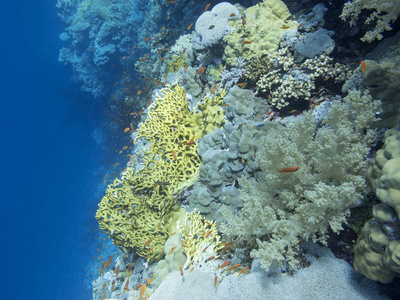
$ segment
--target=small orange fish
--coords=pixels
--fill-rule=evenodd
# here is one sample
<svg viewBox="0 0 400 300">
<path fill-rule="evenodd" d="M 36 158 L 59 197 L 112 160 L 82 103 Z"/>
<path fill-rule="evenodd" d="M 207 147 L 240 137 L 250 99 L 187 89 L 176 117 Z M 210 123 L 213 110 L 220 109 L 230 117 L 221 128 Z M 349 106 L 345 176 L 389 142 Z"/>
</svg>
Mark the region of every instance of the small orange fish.
<svg viewBox="0 0 400 300">
<path fill-rule="evenodd" d="M 124 292 L 129 291 L 128 284 L 129 286 L 129 276 L 124 287 L 124 288 L 123 292 L 126 293 Z M 114 284 L 115 286 L 115 283 Z"/>
<path fill-rule="evenodd" d="M 115 273 L 117 277 L 120 271 L 120 266 L 119 266 L 115 269 Z"/>
<path fill-rule="evenodd" d="M 181 143 L 187 146 L 191 146 L 189 145 L 195 144 L 194 138 L 190 139 L 192 140 L 188 140 L 190 141 L 186 143 Z"/>
<path fill-rule="evenodd" d="M 142 115 L 144 111 L 144 109 L 142 109 L 139 113 L 139 115 Z"/>
<path fill-rule="evenodd" d="M 161 29 L 162 31 L 166 29 L 166 27 L 162 27 Z"/>
<path fill-rule="evenodd" d="M 173 157 L 174 161 L 178 160 L 177 159 L 176 154 L 175 154 L 173 149 L 171 150 Z"/>
<path fill-rule="evenodd" d="M 183 273 L 182 266 L 180 266 L 180 275 L 183 276 Z"/>
<path fill-rule="evenodd" d="M 205 236 L 206 238 L 209 237 L 212 232 L 212 230 L 208 231 L 210 232 L 207 232 Z"/>
<path fill-rule="evenodd" d="M 159 60 L 163 61 L 167 59 L 166 57 L 163 57 Z"/>
<path fill-rule="evenodd" d="M 238 277 L 245 272 L 248 268 L 247 266 L 243 268 L 242 268 L 239 273 L 238 276 Z"/>
<path fill-rule="evenodd" d="M 211 89 L 211 93 L 214 93 L 215 92 L 216 84 L 214 84 Z"/>
<path fill-rule="evenodd" d="M 114 166 L 118 166 L 119 164 L 120 163 L 116 163 L 115 165 L 114 163 Z"/>
<path fill-rule="evenodd" d="M 282 170 L 278 170 L 277 169 L 278 173 L 285 172 L 295 172 L 299 170 L 299 168 L 297 167 L 287 167 L 289 168 L 280 169 Z"/>
<path fill-rule="evenodd" d="M 225 267 L 230 264 L 231 261 L 227 260 L 229 261 L 226 261 L 217 268 L 218 269 L 224 268 Z"/>
<path fill-rule="evenodd" d="M 212 260 L 216 257 L 214 256 L 210 256 L 212 257 L 207 258 L 205 262 L 207 262 Z"/>
<path fill-rule="evenodd" d="M 209 2 L 206 6 L 204 11 L 207 11 L 210 6 L 210 4 Z"/>
<path fill-rule="evenodd" d="M 140 283 L 135 286 L 135 290 L 138 290 L 141 285 Z"/>
<path fill-rule="evenodd" d="M 231 271 L 236 269 L 242 265 L 240 264 L 236 264 L 232 266 L 229 268 L 225 270 L 227 271 Z"/>
<path fill-rule="evenodd" d="M 177 246 L 173 246 L 175 247 L 172 247 L 169 253 L 169 255 L 173 253 Z"/>
<path fill-rule="evenodd" d="M 147 280 L 148 284 L 148 285 L 152 286 L 152 282 L 150 278 L 145 279 Z"/>
<path fill-rule="evenodd" d="M 184 72 L 186 72 L 188 68 L 188 65 L 186 65 L 184 69 Z"/>
<path fill-rule="evenodd" d="M 244 41 L 240 43 L 244 44 L 251 44 L 253 42 L 249 41 Z"/>
<path fill-rule="evenodd" d="M 187 28 L 187 30 L 190 30 L 193 24 L 192 22 Z"/>
<path fill-rule="evenodd" d="M 136 52 L 134 51 L 132 51 L 131 54 L 132 55 Z"/>
<path fill-rule="evenodd" d="M 129 131 L 131 129 L 128 127 L 124 129 L 124 131 L 125 133 Z"/>
<path fill-rule="evenodd" d="M 235 17 L 237 15 L 235 13 L 231 13 L 230 16 L 231 17 Z"/>
<path fill-rule="evenodd" d="M 139 95 L 142 93 L 141 89 L 140 91 L 139 89 L 136 94 Z"/>
<path fill-rule="evenodd" d="M 182 51 L 181 55 L 184 55 L 186 52 L 186 48 Z"/>
<path fill-rule="evenodd" d="M 152 238 L 151 238 L 144 243 L 143 246 L 144 247 L 148 246 L 152 241 L 154 238 L 153 236 Z"/>
<path fill-rule="evenodd" d="M 288 26 L 282 26 L 279 28 L 284 29 L 288 29 L 290 27 Z"/>
<path fill-rule="evenodd" d="M 240 83 L 236 84 L 237 86 L 241 87 L 245 86 L 245 83 Z"/>
<path fill-rule="evenodd" d="M 366 71 L 366 65 L 365 61 L 360 61 L 362 72 L 365 73 Z"/>
<path fill-rule="evenodd" d="M 214 281 L 214 287 L 216 287 L 217 281 L 218 277 L 217 279 L 217 276 L 215 276 Z"/>
<path fill-rule="evenodd" d="M 147 38 L 145 38 L 141 40 L 145 41 L 149 41 L 151 39 Z"/>
<path fill-rule="evenodd" d="M 207 68 L 205 67 L 203 67 L 199 69 L 196 73 L 196 75 L 202 72 Z"/>
<path fill-rule="evenodd" d="M 139 298 L 143 298 L 141 297 L 143 296 L 146 289 L 146 284 L 143 284 L 140 290 Z"/>
<path fill-rule="evenodd" d="M 170 4 L 174 4 L 176 2 L 174 1 L 168 1 L 165 3 Z"/>
<path fill-rule="evenodd" d="M 144 58 L 139 60 L 142 62 L 143 62 L 147 60 L 147 58 Z"/>
</svg>

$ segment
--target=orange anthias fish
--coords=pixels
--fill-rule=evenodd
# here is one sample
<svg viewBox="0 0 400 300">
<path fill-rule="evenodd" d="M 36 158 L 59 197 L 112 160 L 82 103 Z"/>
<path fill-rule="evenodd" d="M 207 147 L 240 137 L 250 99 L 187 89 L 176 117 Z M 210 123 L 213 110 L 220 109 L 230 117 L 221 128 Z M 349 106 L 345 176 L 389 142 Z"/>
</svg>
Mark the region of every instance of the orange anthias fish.
<svg viewBox="0 0 400 300">
<path fill-rule="evenodd" d="M 170 4 L 174 4 L 176 2 L 174 1 L 168 1 L 165 3 Z"/>
<path fill-rule="evenodd" d="M 123 292 L 126 293 L 124 292 L 129 291 L 128 284 L 129 286 L 129 276 L 124 287 L 124 288 Z"/>
<path fill-rule="evenodd" d="M 290 27 L 288 26 L 282 26 L 279 28 L 284 29 L 288 29 Z"/>
<path fill-rule="evenodd" d="M 143 296 L 146 289 L 146 284 L 143 284 L 140 290 L 139 298 L 143 298 L 141 297 Z"/>
<path fill-rule="evenodd" d="M 217 268 L 218 269 L 224 268 L 225 267 L 230 264 L 230 263 L 229 259 L 228 261 L 226 261 Z"/>
<path fill-rule="evenodd" d="M 187 28 L 187 30 L 190 30 L 193 24 L 192 22 Z"/>
<path fill-rule="evenodd" d="M 210 6 L 210 4 L 209 2 L 206 6 L 204 11 L 207 11 Z"/>
<path fill-rule="evenodd" d="M 285 172 L 295 172 L 299 170 L 299 168 L 297 167 L 287 167 L 289 168 L 280 169 L 282 170 L 278 170 L 277 169 L 278 173 Z"/>
<path fill-rule="evenodd" d="M 238 277 L 245 272 L 248 268 L 247 266 L 243 268 L 242 268 L 239 273 L 238 276 Z"/>
<path fill-rule="evenodd" d="M 171 150 L 173 157 L 174 161 L 178 160 L 177 159 L 175 152 L 172 150 L 174 149 Z"/>
<path fill-rule="evenodd" d="M 214 281 L 214 287 L 215 287 L 217 283 L 217 278 L 218 280 L 217 276 L 215 276 Z"/>
<path fill-rule="evenodd" d="M 199 69 L 196 73 L 196 75 L 202 72 L 207 68 L 205 67 L 203 67 Z"/>
<path fill-rule="evenodd" d="M 362 72 L 365 73 L 366 71 L 366 65 L 365 61 L 360 61 Z"/>
<path fill-rule="evenodd" d="M 183 276 L 183 273 L 182 266 L 180 266 L 180 275 Z"/>
<path fill-rule="evenodd" d="M 229 268 L 225 270 L 227 271 L 231 271 L 236 269 L 242 265 L 240 264 L 236 264 L 232 266 Z"/>
<path fill-rule="evenodd" d="M 240 43 L 244 44 L 251 44 L 253 42 L 249 41 L 244 41 Z"/>
<path fill-rule="evenodd" d="M 152 238 L 151 238 L 144 243 L 143 246 L 144 247 L 145 247 L 151 243 L 154 238 L 153 236 Z"/>
<path fill-rule="evenodd" d="M 186 65 L 184 69 L 184 72 L 186 72 L 188 68 L 188 65 Z"/>
</svg>

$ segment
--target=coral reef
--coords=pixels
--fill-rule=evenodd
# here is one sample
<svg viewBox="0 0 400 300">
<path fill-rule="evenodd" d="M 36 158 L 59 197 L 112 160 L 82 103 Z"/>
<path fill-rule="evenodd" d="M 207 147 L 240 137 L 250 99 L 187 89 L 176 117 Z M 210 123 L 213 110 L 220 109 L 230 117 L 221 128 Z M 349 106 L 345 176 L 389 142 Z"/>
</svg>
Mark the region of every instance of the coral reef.
<svg viewBox="0 0 400 300">
<path fill-rule="evenodd" d="M 328 228 L 337 233 L 341 230 L 349 213 L 349 208 L 360 204 L 363 198 L 363 193 L 366 188 L 366 183 L 364 178 L 367 166 L 366 157 L 370 147 L 375 141 L 375 132 L 368 127 L 374 120 L 379 107 L 379 102 L 373 102 L 368 94 L 362 95 L 358 92 L 353 91 L 341 102 L 337 101 L 332 104 L 322 123 L 317 126 L 310 112 L 304 113 L 302 118 L 286 127 L 284 134 L 267 133 L 261 141 L 263 147 L 258 150 L 256 161 L 262 170 L 257 179 L 251 178 L 239 178 L 240 196 L 243 202 L 243 207 L 236 216 L 228 209 L 221 209 L 227 221 L 221 225 L 223 234 L 232 239 L 237 237 L 238 241 L 249 243 L 256 240 L 258 248 L 251 251 L 252 258 L 259 258 L 264 269 L 268 269 L 272 263 L 280 264 L 287 263 L 294 269 L 300 262 L 297 256 L 301 239 L 326 242 Z M 276 170 L 288 167 L 298 167 L 299 171 L 292 173 L 276 173 Z"/>
</svg>

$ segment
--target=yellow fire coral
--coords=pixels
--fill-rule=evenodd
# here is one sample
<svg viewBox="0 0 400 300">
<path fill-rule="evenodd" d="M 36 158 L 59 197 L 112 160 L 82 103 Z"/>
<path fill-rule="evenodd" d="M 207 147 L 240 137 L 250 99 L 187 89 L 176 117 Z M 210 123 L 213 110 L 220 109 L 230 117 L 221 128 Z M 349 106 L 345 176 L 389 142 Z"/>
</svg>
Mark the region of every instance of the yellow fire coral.
<svg viewBox="0 0 400 300">
<path fill-rule="evenodd" d="M 199 212 L 194 211 L 187 214 L 185 224 L 179 224 L 179 230 L 182 236 L 181 240 L 183 248 L 183 252 L 186 254 L 187 258 L 184 268 L 188 268 L 192 263 L 198 261 L 201 255 L 206 249 L 209 253 L 214 251 L 216 259 L 217 255 L 217 251 L 223 248 L 220 237 L 217 230 L 215 221 L 209 221 L 202 218 Z"/>
<path fill-rule="evenodd" d="M 138 133 L 138 138 L 144 138 L 151 142 L 151 149 L 145 153 L 144 168 L 136 172 L 131 168 L 124 174 L 121 180 L 117 179 L 109 186 L 96 214 L 96 218 L 99 222 L 101 228 L 113 239 L 114 243 L 135 251 L 141 256 L 145 257 L 150 261 L 158 260 L 163 257 L 163 246 L 176 225 L 176 215 L 178 210 L 173 195 L 194 183 L 197 178 L 199 166 L 201 162 L 197 152 L 197 139 L 215 129 L 217 125 L 223 124 L 223 113 L 220 113 L 220 105 L 223 101 L 218 97 L 214 97 L 204 100 L 198 108 L 199 112 L 193 114 L 188 108 L 185 90 L 178 85 L 164 88 L 150 107 L 147 120 L 141 124 Z"/>
</svg>

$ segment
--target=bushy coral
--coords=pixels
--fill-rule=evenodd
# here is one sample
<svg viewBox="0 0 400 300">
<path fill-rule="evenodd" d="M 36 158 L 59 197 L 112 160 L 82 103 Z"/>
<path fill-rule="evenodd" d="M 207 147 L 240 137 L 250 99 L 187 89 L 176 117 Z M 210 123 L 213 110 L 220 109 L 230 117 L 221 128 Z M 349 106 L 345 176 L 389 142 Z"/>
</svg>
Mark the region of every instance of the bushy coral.
<svg viewBox="0 0 400 300">
<path fill-rule="evenodd" d="M 308 100 L 314 91 L 325 91 L 321 87 L 343 82 L 348 78 L 350 73 L 348 67 L 339 63 L 333 63 L 333 59 L 326 55 L 322 55 L 308 59 L 301 63 L 296 62 L 291 50 L 287 47 L 283 47 L 269 55 L 260 58 L 262 65 L 262 69 L 268 71 L 262 75 L 253 66 L 246 75 L 248 78 L 257 79 L 256 83 L 261 92 L 269 94 L 268 99 L 269 103 L 278 109 L 281 109 L 300 100 Z"/>
<path fill-rule="evenodd" d="M 341 19 L 345 20 L 349 20 L 350 26 L 355 26 L 358 16 L 361 14 L 362 10 L 367 10 L 372 11 L 369 17 L 365 20 L 365 25 L 368 25 L 372 23 L 375 24 L 375 27 L 365 33 L 364 37 L 361 38 L 361 41 L 366 42 L 371 42 L 376 39 L 381 40 L 383 37 L 382 33 L 386 30 L 390 30 L 393 28 L 389 25 L 396 20 L 400 12 L 400 2 L 391 0 L 354 0 L 344 4 L 344 7 L 340 16 Z"/>
<path fill-rule="evenodd" d="M 267 133 L 260 143 L 263 147 L 258 151 L 256 160 L 262 171 L 254 178 L 243 178 L 239 180 L 241 197 L 244 206 L 236 216 L 226 208 L 222 210 L 227 222 L 221 226 L 222 232 L 229 238 L 237 237 L 239 242 L 257 242 L 258 248 L 251 251 L 252 258 L 259 258 L 263 267 L 267 270 L 273 262 L 280 265 L 286 262 L 293 268 L 298 266 L 297 252 L 301 239 L 316 241 L 326 243 L 328 228 L 337 233 L 341 230 L 351 207 L 358 205 L 362 201 L 364 192 L 367 186 L 364 178 L 367 166 L 366 157 L 371 146 L 375 141 L 375 132 L 369 127 L 376 119 L 375 115 L 379 108 L 379 102 L 373 101 L 368 94 L 361 95 L 359 91 L 351 91 L 343 101 L 335 101 L 321 124 L 317 125 L 310 112 L 304 113 L 302 118 L 286 128 L 284 134 Z M 299 167 L 297 172 L 279 173 L 275 171 L 289 167 Z"/>
</svg>

